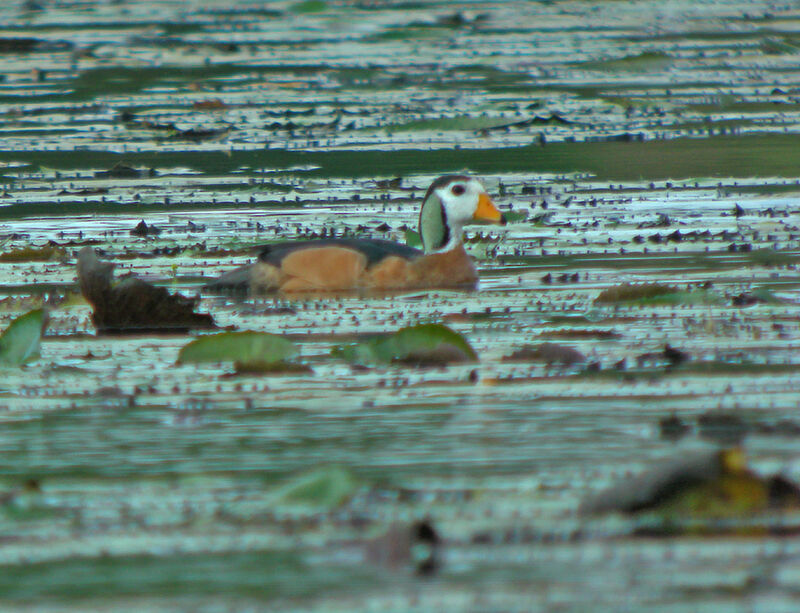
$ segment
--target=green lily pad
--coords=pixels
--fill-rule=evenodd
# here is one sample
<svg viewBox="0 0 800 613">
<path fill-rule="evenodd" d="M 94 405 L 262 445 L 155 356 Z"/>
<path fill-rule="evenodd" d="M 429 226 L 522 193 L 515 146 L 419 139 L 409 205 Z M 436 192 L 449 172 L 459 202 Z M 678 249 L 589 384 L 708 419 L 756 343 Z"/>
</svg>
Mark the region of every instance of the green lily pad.
<svg viewBox="0 0 800 613">
<path fill-rule="evenodd" d="M 666 70 L 672 63 L 672 59 L 664 53 L 660 52 L 645 52 L 637 55 L 633 55 L 617 59 L 595 61 L 585 62 L 579 65 L 584 69 L 612 72 L 649 72 L 659 70 Z"/>
<path fill-rule="evenodd" d="M 262 332 L 244 331 L 242 332 L 227 332 L 203 336 L 191 342 L 182 348 L 178 357 L 177 363 L 224 362 L 233 362 L 239 371 L 259 372 L 281 370 L 287 360 L 299 354 L 295 344 L 281 336 Z"/>
<path fill-rule="evenodd" d="M 508 223 L 512 223 L 524 221 L 528 218 L 528 212 L 524 210 L 508 210 L 503 212 L 505 218 Z"/>
<path fill-rule="evenodd" d="M 280 487 L 275 493 L 279 502 L 303 504 L 327 508 L 334 508 L 349 500 L 362 485 L 352 472 L 342 466 L 330 465 L 317 468 L 301 474 L 290 480 L 290 482 Z"/>
<path fill-rule="evenodd" d="M 420 234 L 416 231 L 408 228 L 405 232 L 405 237 L 406 243 L 409 247 L 422 248 L 422 242 Z"/>
<path fill-rule="evenodd" d="M 14 319 L 0 337 L 0 365 L 13 366 L 19 366 L 39 355 L 41 338 L 47 325 L 47 313 L 42 309 L 36 309 Z"/>
<path fill-rule="evenodd" d="M 702 289 L 687 291 L 681 291 L 640 301 L 640 304 L 645 305 L 715 305 L 722 304 L 724 301 L 721 296 L 711 291 Z"/>
<path fill-rule="evenodd" d="M 460 334 L 441 324 L 423 324 L 404 328 L 392 334 L 367 339 L 353 345 L 335 348 L 333 354 L 351 362 L 364 364 L 385 363 L 401 363 L 417 365 L 439 365 L 453 363 L 478 361 L 477 355 L 467 340 Z"/>
<path fill-rule="evenodd" d="M 505 122 L 501 119 L 484 117 L 474 117 L 466 115 L 456 117 L 450 117 L 431 119 L 426 119 L 416 120 L 394 126 L 390 126 L 391 132 L 441 131 L 475 131 L 494 127 Z"/>
<path fill-rule="evenodd" d="M 571 365 L 587 361 L 586 356 L 574 348 L 553 343 L 546 342 L 538 345 L 526 345 L 515 351 L 510 355 L 502 358 L 503 362 L 542 362 L 548 364 L 556 364 Z"/>
<path fill-rule="evenodd" d="M 632 284 L 628 283 L 608 288 L 600 293 L 595 299 L 594 304 L 621 304 L 646 306 L 651 305 L 686 305 L 719 304 L 723 301 L 719 295 L 706 289 L 682 290 L 676 287 L 657 283 Z"/>
<path fill-rule="evenodd" d="M 768 267 L 787 266 L 795 265 L 800 262 L 800 258 L 796 253 L 776 251 L 772 249 L 757 249 L 741 254 L 743 258 L 755 264 Z"/>
<path fill-rule="evenodd" d="M 300 2 L 291 7 L 292 11 L 299 14 L 303 14 L 323 12 L 328 10 L 328 4 L 322 0 L 307 0 Z"/>
</svg>

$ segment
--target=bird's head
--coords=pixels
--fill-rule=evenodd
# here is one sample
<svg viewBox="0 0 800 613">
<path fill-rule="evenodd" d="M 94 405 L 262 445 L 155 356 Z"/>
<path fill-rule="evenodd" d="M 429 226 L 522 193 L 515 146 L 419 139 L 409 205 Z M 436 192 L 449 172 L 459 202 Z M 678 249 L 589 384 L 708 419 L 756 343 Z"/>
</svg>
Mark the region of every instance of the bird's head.
<svg viewBox="0 0 800 613">
<path fill-rule="evenodd" d="M 473 223 L 488 222 L 502 225 L 506 223 L 505 217 L 497 208 L 478 179 L 464 175 L 445 175 L 433 181 L 425 196 L 420 214 L 419 226 L 425 252 L 446 251 L 460 243 L 463 226 Z"/>
</svg>

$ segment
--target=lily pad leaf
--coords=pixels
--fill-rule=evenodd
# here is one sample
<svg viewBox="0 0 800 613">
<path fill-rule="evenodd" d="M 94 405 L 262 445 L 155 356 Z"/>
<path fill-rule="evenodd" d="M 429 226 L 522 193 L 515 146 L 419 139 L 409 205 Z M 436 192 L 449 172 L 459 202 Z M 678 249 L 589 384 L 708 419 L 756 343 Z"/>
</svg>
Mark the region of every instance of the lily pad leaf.
<svg viewBox="0 0 800 613">
<path fill-rule="evenodd" d="M 595 304 L 627 302 L 646 300 L 657 298 L 677 293 L 679 289 L 675 287 L 656 283 L 634 284 L 625 283 L 605 289 L 595 299 Z"/>
<path fill-rule="evenodd" d="M 65 252 L 63 248 L 57 245 L 51 245 L 49 244 L 41 247 L 29 246 L 11 250 L 0 254 L 0 261 L 5 262 L 31 262 L 50 261 L 57 260 L 64 257 Z"/>
<path fill-rule="evenodd" d="M 244 331 L 242 332 L 226 332 L 203 336 L 191 342 L 182 348 L 178 357 L 177 363 L 226 362 L 232 362 L 237 365 L 237 370 L 257 371 L 264 370 L 272 370 L 299 353 L 296 345 L 282 336 L 262 332 Z"/>
<path fill-rule="evenodd" d="M 13 366 L 19 366 L 39 355 L 40 350 L 41 338 L 47 325 L 47 313 L 42 309 L 36 309 L 14 319 L 0 337 L 0 365 Z"/>
<path fill-rule="evenodd" d="M 705 289 L 681 290 L 676 287 L 657 283 L 633 284 L 628 283 L 608 288 L 600 293 L 595 300 L 594 304 L 601 304 L 650 305 L 691 305 L 720 304 L 723 300 L 718 294 Z"/>
<path fill-rule="evenodd" d="M 305 0 L 294 5 L 291 10 L 296 13 L 302 14 L 323 12 L 327 10 L 328 6 L 326 2 L 322 0 Z"/>
<path fill-rule="evenodd" d="M 300 474 L 278 489 L 275 493 L 279 502 L 310 505 L 318 507 L 333 508 L 338 506 L 349 500 L 362 485 L 353 473 L 344 467 L 337 465 L 328 465 Z"/>
<path fill-rule="evenodd" d="M 507 222 L 510 223 L 525 221 L 528 217 L 528 212 L 523 210 L 509 210 L 502 212 Z"/>
<path fill-rule="evenodd" d="M 670 57 L 666 54 L 661 52 L 645 52 L 637 55 L 633 55 L 617 59 L 585 62 L 581 66 L 587 69 L 608 72 L 648 72 L 661 70 L 665 70 L 671 65 L 672 61 Z"/>
<path fill-rule="evenodd" d="M 441 324 L 421 324 L 414 326 L 403 328 L 390 335 L 369 338 L 357 344 L 334 349 L 334 354 L 352 362 L 364 364 L 383 363 L 401 363 L 417 365 L 439 365 L 453 363 L 478 361 L 477 355 L 467 340 L 460 334 Z"/>
<path fill-rule="evenodd" d="M 542 343 L 537 346 L 527 345 L 517 350 L 510 355 L 503 358 L 503 361 L 511 362 L 518 361 L 543 362 L 547 364 L 559 364 L 570 365 L 587 361 L 586 356 L 577 350 L 570 347 L 553 343 Z"/>
<path fill-rule="evenodd" d="M 406 243 L 409 247 L 422 248 L 422 241 L 420 235 L 417 231 L 408 228 L 405 232 L 405 239 Z"/>
</svg>

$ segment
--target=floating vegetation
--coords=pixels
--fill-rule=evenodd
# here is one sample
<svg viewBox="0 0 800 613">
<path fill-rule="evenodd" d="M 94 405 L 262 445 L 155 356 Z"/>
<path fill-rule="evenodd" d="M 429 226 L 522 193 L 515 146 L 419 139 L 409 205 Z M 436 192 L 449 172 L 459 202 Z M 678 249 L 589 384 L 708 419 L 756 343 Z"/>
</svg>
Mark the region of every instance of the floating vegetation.
<svg viewBox="0 0 800 613">
<path fill-rule="evenodd" d="M 582 68 L 610 72 L 644 72 L 665 71 L 669 70 L 673 60 L 665 53 L 659 52 L 646 52 L 639 54 L 612 60 L 587 62 L 582 64 Z"/>
<path fill-rule="evenodd" d="M 60 246 L 56 244 L 50 244 L 40 247 L 23 247 L 0 253 L 0 262 L 43 262 L 63 259 L 65 256 L 65 250 Z"/>
<path fill-rule="evenodd" d="M 118 162 L 108 170 L 98 171 L 94 174 L 98 178 L 134 179 L 149 176 L 155 176 L 157 172 L 153 169 L 145 170 L 140 170 L 132 167 L 122 162 Z"/>
<path fill-rule="evenodd" d="M 417 366 L 433 366 L 477 361 L 477 354 L 465 338 L 446 326 L 439 324 L 422 324 L 403 328 L 394 333 L 367 339 L 354 344 L 340 347 L 334 350 L 334 355 L 358 364 L 383 364 L 396 363 Z"/>
<path fill-rule="evenodd" d="M 352 472 L 344 467 L 337 465 L 326 465 L 294 477 L 273 492 L 276 501 L 286 503 L 307 505 L 326 510 L 330 510 L 341 505 L 351 498 L 362 485 Z"/>
<path fill-rule="evenodd" d="M 542 343 L 538 345 L 529 345 L 518 349 L 508 356 L 502 359 L 509 362 L 520 361 L 543 362 L 549 364 L 559 364 L 570 365 L 587 361 L 586 355 L 570 347 L 553 343 Z"/>
<path fill-rule="evenodd" d="M 298 349 L 296 345 L 282 336 L 261 332 L 241 331 L 243 332 L 226 332 L 201 336 L 182 348 L 177 359 L 178 363 L 232 362 L 238 372 L 273 372 L 308 371 L 308 367 L 288 362 L 298 355 Z"/>
<path fill-rule="evenodd" d="M 656 283 L 647 283 L 643 284 L 625 284 L 605 289 L 595 298 L 595 304 L 612 304 L 667 305 L 717 304 L 722 302 L 722 298 L 711 291 L 701 288 L 689 290 L 681 290 L 675 287 Z"/>
<path fill-rule="evenodd" d="M 415 230 L 410 229 L 406 229 L 404 232 L 405 243 L 410 247 L 421 249 L 423 247 L 421 238 L 419 233 Z"/>
<path fill-rule="evenodd" d="M 622 338 L 622 334 L 613 330 L 597 329 L 561 329 L 543 332 L 539 336 L 543 338 L 577 339 L 616 340 Z M 578 325 L 582 322 L 573 322 Z"/>
<path fill-rule="evenodd" d="M 48 318 L 45 309 L 36 309 L 14 319 L 6 329 L 0 335 L 0 366 L 19 366 L 39 356 L 42 336 L 47 326 Z"/>
<path fill-rule="evenodd" d="M 608 288 L 602 291 L 595 299 L 596 304 L 627 302 L 647 300 L 651 300 L 655 298 L 662 298 L 666 296 L 673 296 L 680 293 L 679 289 L 675 287 L 656 283 L 646 283 L 644 284 L 625 284 Z"/>
</svg>

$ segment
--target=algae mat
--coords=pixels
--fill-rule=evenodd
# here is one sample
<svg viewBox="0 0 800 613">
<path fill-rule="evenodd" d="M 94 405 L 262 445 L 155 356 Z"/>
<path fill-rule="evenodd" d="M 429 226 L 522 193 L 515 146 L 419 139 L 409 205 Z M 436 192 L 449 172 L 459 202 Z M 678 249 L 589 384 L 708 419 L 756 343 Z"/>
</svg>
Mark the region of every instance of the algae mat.
<svg viewBox="0 0 800 613">
<path fill-rule="evenodd" d="M 51 316 L 39 359 L 0 374 L 0 609 L 65 611 L 442 610 L 460 611 L 791 610 L 800 588 L 800 549 L 794 516 L 744 518 L 733 534 L 643 537 L 636 517 L 588 518 L 577 513 L 582 500 L 613 483 L 695 449 L 743 443 L 754 471 L 800 481 L 797 410 L 800 384 L 800 176 L 797 144 L 800 16 L 795 6 L 770 3 L 458 2 L 127 2 L 114 3 L 28 2 L 0 7 L 0 326 L 43 304 Z M 253 258 L 253 247 L 276 240 L 345 234 L 413 241 L 418 201 L 434 176 L 453 171 L 475 172 L 514 221 L 504 228 L 472 226 L 465 237 L 482 275 L 478 292 L 417 292 L 379 298 L 339 297 L 300 301 L 203 295 L 199 306 L 224 326 L 286 335 L 311 373 L 239 374 L 226 364 L 176 364 L 178 353 L 195 335 L 99 337 L 75 285 L 75 254 L 87 244 L 125 271 L 191 296 L 206 280 Z M 335 347 L 370 334 L 433 321 L 463 334 L 479 355 L 479 363 L 425 368 L 352 365 L 330 354 Z M 420 573 L 429 543 L 409 541 L 409 526 L 431 526 L 439 536 L 436 567 Z M 626 295 L 625 284 L 664 286 L 648 295 Z M 161 233 L 130 234 L 142 218 Z"/>
</svg>

